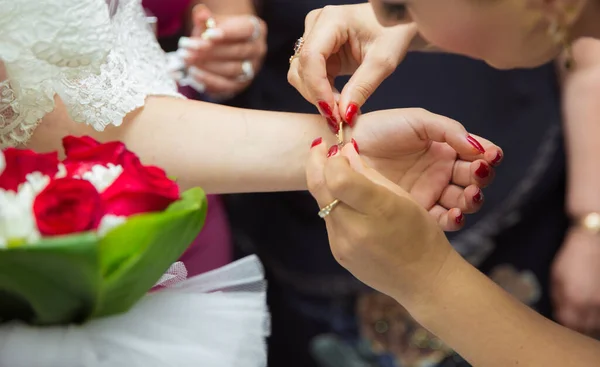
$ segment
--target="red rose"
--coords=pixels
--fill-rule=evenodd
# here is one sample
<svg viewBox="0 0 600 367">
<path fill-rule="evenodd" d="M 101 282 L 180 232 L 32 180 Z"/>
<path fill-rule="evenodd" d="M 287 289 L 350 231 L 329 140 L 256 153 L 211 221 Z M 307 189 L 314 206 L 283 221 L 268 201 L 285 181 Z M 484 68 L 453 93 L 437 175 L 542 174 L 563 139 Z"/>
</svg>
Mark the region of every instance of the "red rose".
<svg viewBox="0 0 600 367">
<path fill-rule="evenodd" d="M 95 147 L 101 144 L 94 139 L 88 136 L 77 137 L 73 136 L 65 136 L 62 141 L 64 150 L 67 156 L 76 152 L 83 149 L 84 150 Z"/>
<path fill-rule="evenodd" d="M 12 148 L 7 148 L 4 153 L 6 164 L 5 170 L 0 175 L 0 188 L 13 191 L 17 191 L 19 184 L 26 182 L 26 175 L 35 172 L 39 172 L 52 178 L 58 172 L 58 157 L 57 153 L 51 153 L 39 154 L 29 150 L 24 150 Z"/>
<path fill-rule="evenodd" d="M 128 150 L 124 144 L 120 142 L 111 142 L 102 144 L 87 136 L 81 137 L 68 136 L 63 139 L 63 144 L 67 158 L 63 162 L 67 171 L 67 176 L 81 176 L 85 172 L 90 171 L 94 165 L 101 165 L 105 166 L 109 163 L 117 165 L 123 165 L 124 161 L 136 157 L 135 154 Z"/>
<path fill-rule="evenodd" d="M 63 235 L 93 230 L 97 228 L 104 214 L 102 201 L 100 195 L 95 188 L 89 181 L 71 178 L 61 178 L 52 181 L 34 200 L 33 208 L 38 228 L 41 234 L 46 236 Z"/>
<path fill-rule="evenodd" d="M 106 209 L 106 213 L 122 216 L 127 216 L 139 213 L 153 212 L 165 210 L 169 205 L 180 198 L 179 189 L 176 183 L 168 178 L 164 170 L 154 166 L 143 166 L 137 157 L 131 156 L 125 160 L 123 165 L 124 169 L 123 173 L 118 177 L 114 183 L 101 194 Z"/>
</svg>

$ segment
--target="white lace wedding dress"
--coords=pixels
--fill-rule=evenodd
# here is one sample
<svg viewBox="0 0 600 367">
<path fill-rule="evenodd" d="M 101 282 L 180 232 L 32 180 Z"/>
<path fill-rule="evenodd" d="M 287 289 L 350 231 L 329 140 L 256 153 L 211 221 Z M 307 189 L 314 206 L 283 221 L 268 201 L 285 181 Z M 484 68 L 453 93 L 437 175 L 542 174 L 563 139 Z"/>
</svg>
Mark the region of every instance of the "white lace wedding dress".
<svg viewBox="0 0 600 367">
<path fill-rule="evenodd" d="M 54 97 L 58 94 L 74 121 L 91 125 L 99 131 L 110 125 L 120 125 L 126 114 L 143 105 L 148 95 L 180 96 L 166 68 L 166 60 L 147 24 L 140 0 L 0 0 L 0 147 L 17 146 L 27 141 L 44 116 L 54 108 Z M 226 367 L 266 367 L 265 339 L 269 331 L 263 270 L 256 257 L 249 257 L 225 267 L 181 282 L 147 296 L 127 314 L 94 321 L 82 326 L 39 328 L 18 324 L 0 324 L 0 366 L 5 367 Z"/>
</svg>

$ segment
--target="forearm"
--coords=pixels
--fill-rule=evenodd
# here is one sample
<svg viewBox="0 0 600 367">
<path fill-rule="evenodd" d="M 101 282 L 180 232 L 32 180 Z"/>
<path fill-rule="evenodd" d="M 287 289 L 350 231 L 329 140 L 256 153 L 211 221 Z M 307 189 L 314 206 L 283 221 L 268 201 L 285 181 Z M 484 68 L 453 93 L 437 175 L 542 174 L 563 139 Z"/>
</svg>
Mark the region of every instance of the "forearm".
<svg viewBox="0 0 600 367">
<path fill-rule="evenodd" d="M 567 209 L 571 215 L 580 216 L 590 212 L 600 212 L 600 172 L 597 168 L 598 161 L 597 157 L 600 156 L 600 145 L 597 140 L 600 135 L 600 105 L 597 100 L 600 90 L 600 85 L 591 85 L 586 80 L 581 80 L 581 85 L 570 85 L 565 96 L 564 120 L 568 163 L 568 186 Z"/>
<path fill-rule="evenodd" d="M 600 135 L 600 105 L 597 98 L 600 93 L 600 50 L 596 44 L 579 44 L 575 50 L 576 54 L 577 66 L 574 70 L 566 72 L 562 87 L 563 103 L 563 114 L 568 164 L 568 182 L 567 211 L 574 216 L 580 216 L 592 212 L 600 212 L 600 172 L 597 168 L 597 158 L 600 154 L 600 145 L 597 140 Z"/>
<path fill-rule="evenodd" d="M 87 126 L 72 122 L 61 105 L 40 124 L 29 144 L 31 148 L 42 151 L 59 150 L 62 137 L 69 135 L 90 135 L 102 141 L 121 140 L 146 163 L 162 167 L 171 175 L 176 177 L 183 187 L 201 186 L 209 193 L 258 192 L 302 190 L 306 189 L 304 166 L 312 139 L 322 136 L 329 144 L 335 144 L 335 139 L 320 116 L 237 109 L 203 102 L 154 97 L 149 98 L 144 108 L 128 115 L 122 126 L 108 128 L 103 132 L 97 132 Z"/>
<path fill-rule="evenodd" d="M 595 366 L 600 365 L 600 343 L 552 322 L 546 319 L 515 299 L 461 258 L 455 252 L 442 275 L 444 280 L 438 288 L 409 310 L 418 321 L 454 349 L 475 367 L 502 367 L 513 366 L 542 367 Z"/>
</svg>

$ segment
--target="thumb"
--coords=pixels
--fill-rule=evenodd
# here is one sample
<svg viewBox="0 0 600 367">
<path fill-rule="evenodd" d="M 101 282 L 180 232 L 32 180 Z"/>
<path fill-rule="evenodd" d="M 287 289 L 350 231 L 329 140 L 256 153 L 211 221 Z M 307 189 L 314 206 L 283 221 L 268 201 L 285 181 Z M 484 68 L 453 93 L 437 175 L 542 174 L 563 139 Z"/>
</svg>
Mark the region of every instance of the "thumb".
<svg viewBox="0 0 600 367">
<path fill-rule="evenodd" d="M 342 112 L 342 117 L 348 124 L 352 126 L 359 110 L 385 79 L 394 72 L 397 67 L 404 58 L 416 34 L 416 27 L 412 24 L 404 24 L 388 28 L 379 35 L 367 48 L 360 65 L 350 79 L 343 89 L 339 107 Z"/>
<path fill-rule="evenodd" d="M 368 56 L 357 69 L 343 89 L 341 94 L 339 106 L 341 118 L 351 126 L 353 126 L 359 110 L 375 91 L 379 86 L 395 69 L 396 65 L 387 64 L 373 57 Z"/>
<path fill-rule="evenodd" d="M 347 158 L 351 168 L 355 171 L 363 175 L 372 182 L 386 188 L 392 192 L 400 196 L 410 198 L 410 195 L 398 185 L 394 183 L 377 171 L 368 165 L 360 156 L 357 149 L 358 143 L 353 139 L 351 144 L 347 144 L 342 150 L 342 155 Z"/>
</svg>

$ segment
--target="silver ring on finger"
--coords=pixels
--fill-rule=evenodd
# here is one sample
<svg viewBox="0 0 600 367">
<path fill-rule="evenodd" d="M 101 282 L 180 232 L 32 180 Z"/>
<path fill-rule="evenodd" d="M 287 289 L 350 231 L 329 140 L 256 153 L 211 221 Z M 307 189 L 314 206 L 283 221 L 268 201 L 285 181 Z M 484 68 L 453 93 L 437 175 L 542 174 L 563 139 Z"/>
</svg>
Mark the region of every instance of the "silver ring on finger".
<svg viewBox="0 0 600 367">
<path fill-rule="evenodd" d="M 323 219 L 325 219 L 329 214 L 330 216 L 331 211 L 340 203 L 338 199 L 335 199 L 329 204 L 322 208 L 318 213 L 319 217 Z"/>
<path fill-rule="evenodd" d="M 294 54 L 290 57 L 289 61 L 290 65 L 296 57 L 297 58 L 300 54 L 302 48 L 304 44 L 304 38 L 302 37 L 300 37 L 296 42 L 294 46 Z"/>
<path fill-rule="evenodd" d="M 252 16 L 251 15 L 250 20 L 253 26 L 253 32 L 250 38 L 251 42 L 260 38 L 262 34 L 262 30 L 260 21 L 256 16 Z"/>
<path fill-rule="evenodd" d="M 255 75 L 254 70 L 254 68 L 251 61 L 247 60 L 242 63 L 242 74 L 236 79 L 240 82 L 245 82 L 249 81 L 253 79 Z"/>
</svg>

